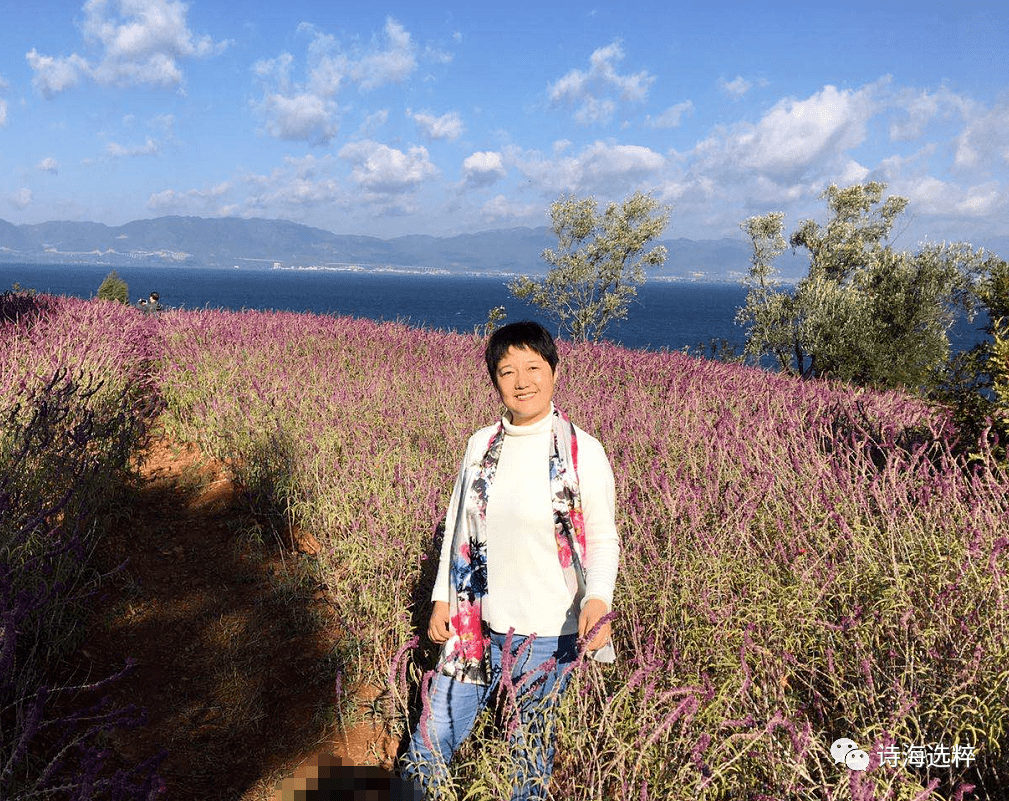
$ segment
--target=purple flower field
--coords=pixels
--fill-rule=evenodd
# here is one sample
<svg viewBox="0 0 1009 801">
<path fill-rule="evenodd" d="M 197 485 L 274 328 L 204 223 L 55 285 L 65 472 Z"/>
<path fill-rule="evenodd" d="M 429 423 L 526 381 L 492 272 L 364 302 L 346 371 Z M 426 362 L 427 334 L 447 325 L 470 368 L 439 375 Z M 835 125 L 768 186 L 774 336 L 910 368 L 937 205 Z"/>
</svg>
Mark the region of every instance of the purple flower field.
<svg viewBox="0 0 1009 801">
<path fill-rule="evenodd" d="M 561 710 L 557 767 L 550 790 L 557 799 L 905 799 L 995 797 L 1009 784 L 1009 597 L 1006 471 L 979 447 L 967 466 L 956 452 L 956 433 L 942 411 L 898 393 L 880 394 L 666 353 L 635 352 L 608 345 L 562 345 L 555 402 L 607 449 L 616 478 L 623 559 L 615 597 L 617 665 L 581 664 Z M 353 655 L 342 683 L 388 686 L 378 711 L 396 732 L 415 719 L 420 676 L 432 665 L 428 648 L 403 648 L 425 626 L 435 557 L 433 539 L 468 435 L 500 414 L 477 338 L 346 318 L 272 312 L 168 312 L 150 318 L 125 309 L 134 319 L 90 330 L 90 347 L 120 365 L 145 366 L 128 384 L 159 392 L 168 406 L 161 419 L 172 435 L 227 461 L 265 510 L 311 531 L 323 546 L 316 568 L 334 593 L 345 631 L 342 652 Z M 454 780 L 474 798 L 495 798 L 506 778 L 505 743 L 489 732 L 473 739 L 459 754 Z M 855 741 L 869 756 L 868 771 L 853 771 L 832 757 L 829 746 L 841 736 Z M 953 760 L 887 759 L 912 747 L 944 748 Z M 0 387 L 12 387 L 33 359 L 0 362 Z M 96 304 L 81 302 L 63 309 L 81 319 Z"/>
<path fill-rule="evenodd" d="M 565 703 L 553 793 L 557 798 L 958 798 L 973 783 L 981 793 L 1009 783 L 1004 754 L 1009 707 L 1009 635 L 1006 473 L 982 451 L 968 469 L 953 456 L 954 433 L 942 412 L 898 393 L 878 394 L 665 353 L 634 352 L 606 345 L 563 346 L 556 402 L 606 446 L 616 476 L 624 557 L 617 588 L 616 667 L 583 666 Z M 360 654 L 358 681 L 379 684 L 393 656 L 425 620 L 434 525 L 443 511 L 466 436 L 501 412 L 483 367 L 479 339 L 366 321 L 284 313 L 195 312 L 166 315 L 163 384 L 174 433 L 233 461 L 287 515 L 313 532 L 326 549 L 319 563 L 327 584 L 338 589 L 340 610 Z M 933 744 L 972 748 L 975 759 L 945 766 L 879 765 L 885 747 Z M 459 785 L 494 787 L 495 745 L 491 740 L 460 754 Z M 868 772 L 851 771 L 831 758 L 829 746 L 844 735 L 872 756 Z M 403 705 L 387 714 L 402 727 Z M 390 688 L 401 703 L 409 689 Z"/>
<path fill-rule="evenodd" d="M 101 519 L 121 504 L 128 465 L 156 408 L 153 396 L 154 355 L 160 350 L 154 325 L 124 306 L 4 292 L 0 297 L 0 797 L 13 800 L 47 797 L 84 801 L 95 798 L 148 799 L 158 796 L 162 785 L 155 772 L 160 756 L 127 770 L 108 769 L 107 734 L 139 722 L 140 710 L 111 706 L 105 690 L 129 670 L 129 654 L 122 654 L 122 670 L 114 676 L 60 676 L 52 670 L 78 647 L 87 605 L 105 576 L 98 576 L 90 558 L 101 533 Z"/>
</svg>

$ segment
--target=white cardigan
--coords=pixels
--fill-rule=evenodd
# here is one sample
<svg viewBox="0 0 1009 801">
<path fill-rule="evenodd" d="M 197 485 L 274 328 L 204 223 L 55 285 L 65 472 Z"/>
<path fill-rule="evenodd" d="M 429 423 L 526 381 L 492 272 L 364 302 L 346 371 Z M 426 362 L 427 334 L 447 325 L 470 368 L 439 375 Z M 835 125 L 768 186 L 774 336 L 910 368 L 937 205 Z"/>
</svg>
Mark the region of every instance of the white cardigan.
<svg viewBox="0 0 1009 801">
<path fill-rule="evenodd" d="M 504 633 L 514 627 L 516 634 L 548 636 L 577 633 L 580 607 L 590 598 L 602 599 L 610 609 L 619 559 L 619 539 L 615 525 L 615 495 L 613 474 L 603 447 L 594 437 L 575 426 L 578 449 L 578 477 L 586 532 L 585 591 L 571 598 L 558 558 L 550 493 L 549 466 L 553 406 L 549 415 L 532 425 L 516 426 L 503 419 L 505 435 L 495 477 L 489 489 L 487 512 L 487 565 L 488 591 L 482 602 L 483 618 L 493 630 Z M 450 594 L 451 531 L 445 535 L 432 600 L 448 602 Z M 463 465 L 479 463 L 497 426 L 488 426 L 469 438 Z M 456 519 L 455 493 L 446 520 Z"/>
</svg>

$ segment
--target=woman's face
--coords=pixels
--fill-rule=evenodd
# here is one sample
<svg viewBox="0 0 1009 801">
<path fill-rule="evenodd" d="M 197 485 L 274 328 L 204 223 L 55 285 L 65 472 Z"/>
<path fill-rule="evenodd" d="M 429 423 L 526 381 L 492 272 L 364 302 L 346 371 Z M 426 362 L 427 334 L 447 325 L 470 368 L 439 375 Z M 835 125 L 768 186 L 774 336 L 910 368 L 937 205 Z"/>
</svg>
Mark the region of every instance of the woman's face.
<svg viewBox="0 0 1009 801">
<path fill-rule="evenodd" d="M 549 413 L 554 387 L 554 373 L 548 362 L 534 350 L 527 348 L 517 348 L 512 346 L 498 363 L 496 372 L 498 392 L 503 403 L 509 411 L 511 422 L 516 425 L 528 425 L 539 421 Z"/>
</svg>

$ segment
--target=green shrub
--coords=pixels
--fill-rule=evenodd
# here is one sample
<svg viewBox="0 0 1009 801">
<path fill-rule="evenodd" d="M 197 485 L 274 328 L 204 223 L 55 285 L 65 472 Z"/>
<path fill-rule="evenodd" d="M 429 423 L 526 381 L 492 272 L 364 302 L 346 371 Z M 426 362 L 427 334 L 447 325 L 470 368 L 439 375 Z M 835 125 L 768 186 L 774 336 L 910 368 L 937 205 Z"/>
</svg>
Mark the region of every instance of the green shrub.
<svg viewBox="0 0 1009 801">
<path fill-rule="evenodd" d="M 129 305 L 129 295 L 128 284 L 113 269 L 103 280 L 98 290 L 97 295 L 99 299 L 116 301 Z"/>
<path fill-rule="evenodd" d="M 997 399 L 997 407 L 1002 419 L 1009 417 L 1009 331 L 1003 319 L 993 327 L 993 342 L 989 362 L 989 366 L 993 379 L 993 385 Z"/>
</svg>

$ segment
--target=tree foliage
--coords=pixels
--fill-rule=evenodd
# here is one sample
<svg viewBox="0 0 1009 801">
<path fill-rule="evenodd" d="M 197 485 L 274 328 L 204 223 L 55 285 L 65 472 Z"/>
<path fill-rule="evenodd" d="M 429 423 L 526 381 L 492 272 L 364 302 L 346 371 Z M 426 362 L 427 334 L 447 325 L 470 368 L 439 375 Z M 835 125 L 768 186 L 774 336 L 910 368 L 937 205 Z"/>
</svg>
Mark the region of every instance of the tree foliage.
<svg viewBox="0 0 1009 801">
<path fill-rule="evenodd" d="M 1003 418 L 1009 418 L 1009 330 L 1004 322 L 997 326 L 993 338 L 991 356 L 989 365 L 993 378 L 993 388 L 996 394 L 1000 411 Z"/>
<path fill-rule="evenodd" d="M 669 210 L 646 193 L 636 192 L 619 204 L 612 201 L 600 215 L 594 198 L 578 199 L 572 196 L 562 197 L 551 205 L 552 230 L 558 239 L 558 247 L 543 250 L 542 257 L 551 267 L 544 279 L 517 278 L 508 284 L 514 297 L 530 301 L 558 322 L 559 330 L 575 341 L 598 340 L 612 321 L 626 318 L 629 302 L 636 294 L 636 287 L 645 281 L 645 268 L 663 265 L 667 256 L 666 247 L 658 245 L 649 248 L 649 244 L 663 232 L 669 220 Z"/>
<path fill-rule="evenodd" d="M 977 304 L 976 287 L 981 277 L 990 273 L 997 259 L 964 243 L 925 244 L 917 252 L 897 251 L 887 242 L 894 224 L 907 205 L 906 198 L 882 196 L 886 185 L 874 182 L 842 188 L 831 185 L 823 194 L 831 214 L 826 226 L 804 219 L 788 240 L 789 246 L 809 251 L 809 273 L 790 289 L 781 289 L 772 261 L 785 250 L 784 217 L 780 212 L 747 219 L 742 225 L 754 247 L 747 282 L 751 288 L 736 320 L 747 328 L 746 356 L 754 359 L 772 355 L 784 371 L 805 377 L 830 377 L 883 388 L 900 386 L 922 391 L 932 385 L 949 356 L 948 332 L 960 311 L 972 314 Z"/>
<path fill-rule="evenodd" d="M 995 452 L 1004 457 L 1009 436 L 1009 263 L 1000 259 L 991 259 L 976 286 L 976 295 L 987 316 L 983 330 L 987 337 L 968 351 L 958 353 L 949 360 L 934 396 L 951 408 L 966 445 L 970 448 L 981 439 L 986 439 Z"/>
<path fill-rule="evenodd" d="M 126 281 L 119 277 L 114 269 L 106 275 L 98 289 L 97 295 L 99 299 L 116 301 L 129 305 L 129 294 L 128 285 Z"/>
<path fill-rule="evenodd" d="M 980 293 L 981 299 L 986 308 L 989 318 L 987 333 L 993 337 L 989 349 L 983 353 L 993 389 L 997 398 L 999 415 L 1004 423 L 1009 422 L 1009 263 L 1002 261 L 985 277 Z"/>
</svg>

